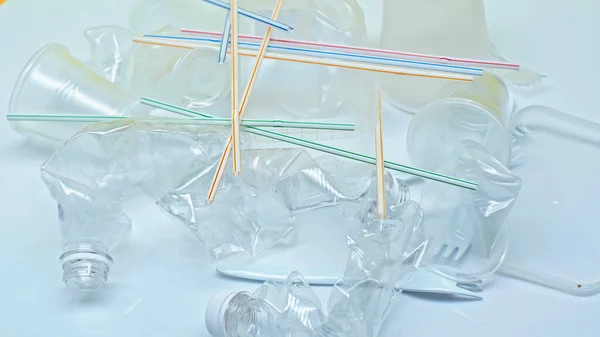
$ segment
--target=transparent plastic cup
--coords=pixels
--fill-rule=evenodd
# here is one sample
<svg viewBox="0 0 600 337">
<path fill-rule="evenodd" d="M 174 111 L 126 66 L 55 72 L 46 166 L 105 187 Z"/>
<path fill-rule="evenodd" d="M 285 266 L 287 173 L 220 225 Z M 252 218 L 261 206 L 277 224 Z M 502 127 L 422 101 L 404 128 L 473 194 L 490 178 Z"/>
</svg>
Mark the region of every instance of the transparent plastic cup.
<svg viewBox="0 0 600 337">
<path fill-rule="evenodd" d="M 133 41 L 135 34 L 133 31 L 122 27 L 108 25 L 110 26 L 98 26 L 89 28 L 85 30 L 84 34 L 90 45 L 90 49 L 92 57 L 91 67 L 98 73 L 112 83 L 120 84 L 123 80 L 123 63 L 130 52 L 136 45 Z"/>
<path fill-rule="evenodd" d="M 298 119 L 346 119 L 354 114 L 370 111 L 368 103 L 374 92 L 364 89 L 370 79 L 366 75 L 353 70 L 271 60 L 264 60 L 248 108 L 248 115 L 254 118 L 271 118 L 287 114 Z M 364 43 L 366 36 L 363 12 L 354 0 L 330 0 L 326 1 L 304 0 L 290 0 L 284 2 L 277 19 L 294 27 L 293 34 L 273 29 L 273 38 L 279 38 L 351 45 Z M 259 14 L 270 17 L 277 0 L 242 0 L 239 6 Z M 246 84 L 255 64 L 254 58 L 241 58 L 242 82 Z M 253 22 L 249 27 L 241 27 L 240 32 L 260 36 L 264 34 L 267 26 L 258 22 Z"/>
<path fill-rule="evenodd" d="M 200 0 L 138 0 L 133 7 L 130 13 L 130 26 L 138 33 L 148 33 L 160 30 L 167 26 L 179 28 L 187 28 L 204 29 L 214 31 L 218 31 L 222 29 L 227 13 L 225 10 Z"/>
<path fill-rule="evenodd" d="M 122 80 L 118 84 L 135 95 L 141 97 L 146 97 L 163 101 L 187 108 L 199 110 L 220 117 L 230 117 L 230 101 L 229 97 L 231 80 L 229 59 L 223 64 L 217 64 L 218 48 L 210 46 L 199 46 L 193 50 L 143 44 L 137 44 L 127 53 L 120 69 Z M 176 31 L 169 28 L 158 33 L 169 35 L 177 35 Z M 117 65 L 117 58 L 109 63 Z M 111 51 L 109 50 L 104 53 L 111 55 Z"/>
<path fill-rule="evenodd" d="M 231 115 L 227 108 L 230 103 L 229 99 L 231 87 L 231 68 L 229 59 L 226 60 L 224 64 L 219 64 L 215 61 L 218 55 L 218 48 L 210 47 L 200 47 L 189 52 L 177 61 L 173 69 L 172 76 L 172 85 L 178 98 L 182 101 L 182 105 L 189 109 L 199 108 L 205 108 L 209 106 L 216 105 L 223 106 L 223 110 L 227 111 L 227 116 Z"/>
<path fill-rule="evenodd" d="M 456 0 L 452 1 L 440 0 L 384 0 L 381 40 L 380 44 L 383 49 L 473 59 L 490 59 L 491 57 L 483 0 Z M 436 92 L 450 81 L 444 80 L 383 74 L 378 77 L 379 86 L 384 97 L 395 106 L 409 112 L 414 113 L 436 99 Z"/>
<path fill-rule="evenodd" d="M 284 133 L 300 138 L 319 141 L 331 146 L 344 146 L 349 140 L 370 139 L 373 108 L 377 106 L 375 86 L 375 76 L 355 70 L 265 59 L 262 64 L 244 115 L 250 118 L 283 118 L 295 120 L 309 120 L 344 123 L 356 123 L 357 130 L 350 132 L 334 132 L 323 130 L 286 130 Z M 291 34 L 274 28 L 273 38 L 298 40 L 347 45 L 364 45 L 366 41 L 366 31 L 363 11 L 356 0 L 285 0 L 277 19 L 295 28 Z M 272 15 L 276 0 L 240 0 L 240 7 L 268 17 Z M 242 90 L 243 91 L 255 64 L 254 58 L 243 57 L 240 62 Z M 240 33 L 259 36 L 263 36 L 267 28 L 263 23 L 242 19 L 251 23 L 240 28 Z M 258 137 L 250 137 L 252 148 L 265 148 L 287 146 L 281 143 L 263 139 Z"/>
<path fill-rule="evenodd" d="M 426 170 L 435 170 L 450 154 L 454 149 L 456 145 L 465 140 L 471 140 L 480 144 L 502 164 L 507 165 L 510 158 L 510 138 L 505 126 L 513 108 L 514 102 L 507 87 L 501 79 L 486 72 L 484 76 L 476 78 L 473 82 L 460 84 L 451 83 L 441 89 L 437 95 L 439 99 L 427 105 L 416 114 L 411 122 L 407 135 L 407 150 L 413 164 Z"/>
<path fill-rule="evenodd" d="M 123 91 L 93 71 L 71 55 L 65 46 L 58 44 L 49 44 L 37 51 L 27 63 L 20 75 L 13 90 L 9 105 L 9 114 L 67 115 L 126 116 L 131 114 L 138 109 L 142 109 L 135 97 Z M 36 136 L 57 141 L 65 140 L 76 132 L 83 125 L 79 123 L 56 123 L 25 121 L 11 121 L 10 125 L 16 131 L 25 135 Z"/>
</svg>

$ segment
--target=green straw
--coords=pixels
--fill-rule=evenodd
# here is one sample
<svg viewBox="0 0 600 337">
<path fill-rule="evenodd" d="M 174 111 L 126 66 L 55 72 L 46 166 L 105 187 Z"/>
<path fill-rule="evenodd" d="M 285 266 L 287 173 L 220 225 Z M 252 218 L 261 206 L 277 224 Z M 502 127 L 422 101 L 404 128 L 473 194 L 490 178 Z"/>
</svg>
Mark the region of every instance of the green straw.
<svg viewBox="0 0 600 337">
<path fill-rule="evenodd" d="M 373 157 L 307 140 L 275 132 L 252 126 L 244 127 L 247 132 L 288 143 L 342 157 L 375 165 L 377 160 Z M 423 178 L 432 180 L 472 190 L 476 190 L 479 184 L 429 171 L 395 163 L 393 162 L 385 161 L 385 167 L 392 170 L 409 174 Z M 144 104 L 176 113 L 184 114 L 192 112 L 193 114 L 201 116 L 205 118 L 215 118 L 207 114 L 203 114 L 163 102 L 147 98 L 141 98 L 141 102 Z"/>
<path fill-rule="evenodd" d="M 251 119 L 246 119 L 241 122 L 241 126 L 249 126 L 291 128 L 301 128 L 330 130 L 343 131 L 353 131 L 355 125 L 348 123 L 334 123 L 314 122 L 275 120 Z M 48 115 L 26 114 L 7 114 L 6 119 L 10 121 L 38 121 L 61 122 L 98 122 L 114 120 L 133 119 L 133 117 L 123 116 L 69 115 Z M 153 123 L 176 124 L 191 124 L 210 125 L 231 126 L 231 119 L 207 117 L 203 116 L 201 117 L 177 118 L 165 118 L 157 117 L 151 118 L 145 117 L 134 119 L 146 122 Z"/>
</svg>

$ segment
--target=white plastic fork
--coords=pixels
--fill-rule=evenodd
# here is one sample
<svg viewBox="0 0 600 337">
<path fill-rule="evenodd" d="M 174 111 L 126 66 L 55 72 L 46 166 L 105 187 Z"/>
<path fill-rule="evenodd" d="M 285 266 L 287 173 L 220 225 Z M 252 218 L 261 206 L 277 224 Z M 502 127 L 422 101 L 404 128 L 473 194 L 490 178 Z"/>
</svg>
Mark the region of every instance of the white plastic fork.
<svg viewBox="0 0 600 337">
<path fill-rule="evenodd" d="M 445 232 L 439 233 L 432 241 L 432 251 L 437 259 L 452 259 L 456 261 L 460 260 L 469 249 L 473 240 L 474 228 L 474 224 L 468 222 L 468 214 L 465 208 L 461 207 L 457 213 L 455 213 L 451 222 L 455 226 L 451 226 L 450 230 Z"/>
</svg>

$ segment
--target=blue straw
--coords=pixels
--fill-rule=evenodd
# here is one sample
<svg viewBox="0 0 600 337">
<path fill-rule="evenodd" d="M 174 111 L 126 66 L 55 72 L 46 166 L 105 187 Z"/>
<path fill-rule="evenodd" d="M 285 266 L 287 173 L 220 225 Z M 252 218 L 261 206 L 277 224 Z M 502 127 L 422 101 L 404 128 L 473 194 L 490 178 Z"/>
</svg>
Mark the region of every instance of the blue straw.
<svg viewBox="0 0 600 337">
<path fill-rule="evenodd" d="M 226 59 L 227 51 L 231 35 L 231 16 L 229 15 L 230 11 L 229 10 L 227 16 L 226 14 L 226 19 L 224 28 L 219 51 L 218 58 L 218 63 L 220 64 L 224 64 Z"/>
<path fill-rule="evenodd" d="M 301 54 L 321 55 L 338 59 L 344 59 L 367 63 L 371 63 L 398 66 L 402 66 L 419 69 L 425 69 L 479 76 L 483 75 L 483 69 L 470 67 L 442 64 L 429 62 L 417 61 L 393 58 L 331 51 L 325 50 L 291 47 L 276 45 L 269 45 L 267 50 L 276 51 L 276 50 Z M 143 37 L 194 41 L 217 43 L 222 43 L 224 39 L 212 38 L 208 38 L 176 36 L 145 34 Z M 239 41 L 239 45 L 256 48 L 261 46 L 257 43 Z"/>
<path fill-rule="evenodd" d="M 293 31 L 293 27 L 288 25 L 271 19 L 255 13 L 241 8 L 240 7 L 238 11 L 240 15 L 242 15 L 251 18 L 255 20 L 274 27 L 285 31 L 289 32 Z M 219 0 L 203 0 L 206 2 L 224 9 L 229 10 L 231 9 L 230 4 Z"/>
</svg>

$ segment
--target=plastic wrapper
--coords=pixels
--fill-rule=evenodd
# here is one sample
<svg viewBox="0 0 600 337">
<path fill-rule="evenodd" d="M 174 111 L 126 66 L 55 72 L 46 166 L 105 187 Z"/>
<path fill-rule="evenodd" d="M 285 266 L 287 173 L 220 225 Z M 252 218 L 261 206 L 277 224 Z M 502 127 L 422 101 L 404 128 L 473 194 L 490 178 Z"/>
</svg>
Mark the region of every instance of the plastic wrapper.
<svg viewBox="0 0 600 337">
<path fill-rule="evenodd" d="M 510 231 L 507 218 L 517 198 L 522 185 L 522 180 L 492 156 L 479 144 L 472 141 L 464 141 L 458 145 L 446 163 L 442 165 L 439 172 L 479 183 L 477 191 L 469 191 L 431 182 L 427 182 L 422 195 L 421 204 L 424 210 L 423 230 L 427 238 L 431 240 L 432 267 L 445 276 L 460 282 L 477 282 L 496 271 L 501 264 L 507 251 Z"/>
</svg>

